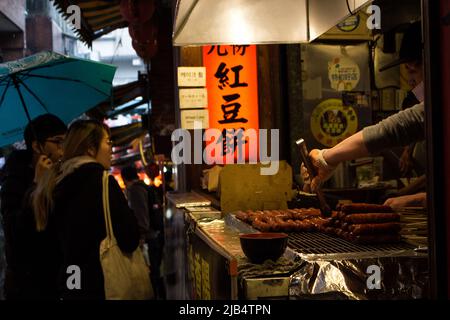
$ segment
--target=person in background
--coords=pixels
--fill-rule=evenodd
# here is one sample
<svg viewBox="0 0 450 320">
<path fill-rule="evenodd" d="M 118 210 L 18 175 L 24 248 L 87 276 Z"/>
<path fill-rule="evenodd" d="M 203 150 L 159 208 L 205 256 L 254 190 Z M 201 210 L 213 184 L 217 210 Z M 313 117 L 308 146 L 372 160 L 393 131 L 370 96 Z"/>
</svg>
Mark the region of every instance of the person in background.
<svg viewBox="0 0 450 320">
<path fill-rule="evenodd" d="M 136 217 L 138 223 L 140 238 L 140 243 L 141 245 L 147 242 L 150 232 L 149 212 L 148 193 L 148 187 L 143 181 L 139 179 L 136 168 L 133 166 L 124 167 L 121 171 L 121 175 L 123 180 L 126 187 L 126 193 L 129 207 L 132 209 Z"/>
<path fill-rule="evenodd" d="M 408 93 L 402 103 L 401 109 L 405 110 L 424 101 L 424 94 L 422 44 L 421 24 L 419 20 L 409 25 L 403 36 L 399 52 L 399 58 L 379 69 L 381 72 L 391 68 L 400 64 L 404 64 L 407 74 L 408 85 L 412 88 Z M 400 173 L 404 176 L 408 177 L 415 173 L 417 175 L 417 179 L 398 191 L 395 196 L 388 199 L 386 204 L 396 207 L 402 207 L 412 204 L 422 204 L 416 200 L 426 197 L 425 191 L 426 183 L 425 169 L 426 167 L 426 144 L 425 140 L 420 140 L 412 143 L 404 148 L 399 163 Z"/>
<path fill-rule="evenodd" d="M 154 262 L 157 267 L 157 273 L 152 280 L 157 283 L 156 292 L 156 299 L 166 299 L 166 294 L 165 287 L 161 271 L 161 265 L 164 257 L 165 237 L 164 221 L 163 200 L 164 195 L 163 190 L 163 184 L 157 187 L 153 182 L 148 188 L 150 214 L 150 226 L 155 232 L 149 241 L 149 249 L 153 247 L 153 257 L 150 255 L 150 260 Z M 156 176 L 150 173 L 149 178 L 153 181 L 155 181 Z"/>
<path fill-rule="evenodd" d="M 129 166 L 122 169 L 121 174 L 126 187 L 126 191 L 129 205 L 134 212 L 138 221 L 141 237 L 141 243 L 147 243 L 148 247 L 148 254 L 150 262 L 151 275 L 150 276 L 154 290 L 157 299 L 165 299 L 165 289 L 160 270 L 163 255 L 164 239 L 164 229 L 162 221 L 162 211 L 161 204 L 158 200 L 159 196 L 153 186 L 147 186 L 143 181 L 139 179 L 135 166 Z"/>
<path fill-rule="evenodd" d="M 46 230 L 50 233 L 55 233 L 60 247 L 62 258 L 59 266 L 59 275 L 58 280 L 60 297 L 65 300 L 72 299 L 105 299 L 104 281 L 102 268 L 100 260 L 100 243 L 106 238 L 106 232 L 102 198 L 103 192 L 102 176 L 104 171 L 110 169 L 111 164 L 112 146 L 109 128 L 101 122 L 90 120 L 78 120 L 70 126 L 64 144 L 64 155 L 61 162 L 46 173 L 38 183 L 32 197 L 37 231 Z M 120 187 L 114 178 L 109 176 L 109 200 L 112 228 L 119 247 L 124 253 L 132 253 L 139 246 L 139 233 L 135 216 L 129 208 Z M 67 282 L 71 274 L 68 270 L 69 266 L 77 266 L 81 274 L 79 288 L 69 288 Z"/>
<path fill-rule="evenodd" d="M 402 103 L 401 109 L 404 110 L 424 101 L 424 94 L 422 44 L 421 24 L 420 21 L 409 25 L 403 36 L 399 52 L 399 58 L 379 69 L 381 72 L 396 66 L 400 64 L 404 64 L 407 74 L 407 81 L 412 90 L 408 91 L 407 95 Z M 420 176 L 424 173 L 426 165 L 426 152 L 425 141 L 419 141 L 405 147 L 400 159 L 400 172 L 405 176 L 414 171 Z"/>
<path fill-rule="evenodd" d="M 49 289 L 50 284 L 46 284 L 52 276 L 45 263 L 58 257 L 46 256 L 46 251 L 41 249 L 46 247 L 54 241 L 45 233 L 37 233 L 34 227 L 34 222 L 29 201 L 29 196 L 36 183 L 40 180 L 45 172 L 61 159 L 63 152 L 62 145 L 67 128 L 63 121 L 51 114 L 44 114 L 32 120 L 25 128 L 24 135 L 26 150 L 14 150 L 7 159 L 3 169 L 4 175 L 0 196 L 1 212 L 5 239 L 6 269 L 4 291 L 6 299 L 28 299 L 35 296 L 44 299 L 51 296 L 55 290 Z M 35 278 L 36 272 L 41 275 Z"/>
</svg>

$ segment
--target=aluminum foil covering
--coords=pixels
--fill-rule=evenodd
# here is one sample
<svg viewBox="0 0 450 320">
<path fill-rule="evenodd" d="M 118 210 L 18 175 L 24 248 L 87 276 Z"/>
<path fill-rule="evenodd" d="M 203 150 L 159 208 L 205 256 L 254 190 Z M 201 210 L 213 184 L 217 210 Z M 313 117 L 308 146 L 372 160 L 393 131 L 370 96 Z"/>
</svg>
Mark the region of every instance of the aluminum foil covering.
<svg viewBox="0 0 450 320">
<path fill-rule="evenodd" d="M 301 268 L 290 277 L 289 293 L 291 298 L 304 299 L 354 299 L 358 300 L 377 299 L 424 299 L 428 297 L 429 291 L 429 282 L 427 254 L 418 254 L 411 256 L 371 257 L 352 259 L 340 259 L 335 255 L 333 259 L 321 260 L 323 259 L 304 260 Z"/>
</svg>

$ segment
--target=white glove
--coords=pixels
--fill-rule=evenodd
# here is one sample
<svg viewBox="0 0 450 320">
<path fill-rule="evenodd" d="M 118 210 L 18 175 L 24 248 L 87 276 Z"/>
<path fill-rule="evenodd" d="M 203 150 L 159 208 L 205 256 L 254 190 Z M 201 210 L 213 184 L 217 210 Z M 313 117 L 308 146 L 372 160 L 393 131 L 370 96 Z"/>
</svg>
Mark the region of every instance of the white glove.
<svg viewBox="0 0 450 320">
<path fill-rule="evenodd" d="M 323 184 L 323 182 L 329 179 L 334 173 L 336 166 L 333 166 L 327 163 L 323 155 L 328 149 L 314 149 L 310 152 L 309 156 L 314 167 L 315 167 L 317 174 L 311 181 L 311 179 L 306 168 L 302 162 L 301 169 L 301 174 L 305 183 L 304 190 L 309 192 L 314 191 Z"/>
</svg>

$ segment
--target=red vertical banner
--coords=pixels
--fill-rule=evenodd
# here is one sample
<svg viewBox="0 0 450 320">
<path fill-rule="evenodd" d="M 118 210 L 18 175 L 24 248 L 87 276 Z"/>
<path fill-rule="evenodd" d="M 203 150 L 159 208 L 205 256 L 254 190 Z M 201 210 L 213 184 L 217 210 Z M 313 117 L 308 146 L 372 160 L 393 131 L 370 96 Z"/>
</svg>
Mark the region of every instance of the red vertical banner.
<svg viewBox="0 0 450 320">
<path fill-rule="evenodd" d="M 222 131 L 222 136 L 216 141 L 210 143 L 222 144 L 220 150 L 221 154 L 224 158 L 224 163 L 229 163 L 229 159 L 236 159 L 245 151 L 245 160 L 256 160 L 259 154 L 258 137 L 259 122 L 258 115 L 258 97 L 257 66 L 256 45 L 214 45 L 203 47 L 203 62 L 206 69 L 206 85 L 208 93 L 209 127 Z"/>
</svg>

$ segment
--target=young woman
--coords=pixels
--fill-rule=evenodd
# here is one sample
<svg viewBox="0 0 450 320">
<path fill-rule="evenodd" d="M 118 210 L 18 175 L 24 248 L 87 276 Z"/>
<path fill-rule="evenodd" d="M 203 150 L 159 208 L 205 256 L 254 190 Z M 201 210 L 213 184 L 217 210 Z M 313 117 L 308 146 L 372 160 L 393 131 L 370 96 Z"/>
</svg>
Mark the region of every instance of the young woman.
<svg viewBox="0 0 450 320">
<path fill-rule="evenodd" d="M 111 165 L 111 145 L 109 128 L 100 122 L 89 120 L 81 120 L 73 123 L 70 127 L 64 143 L 64 154 L 62 163 L 58 165 L 39 183 L 33 196 L 33 205 L 37 229 L 42 230 L 51 225 L 56 231 L 62 254 L 62 262 L 59 273 L 59 284 L 60 294 L 63 299 L 105 299 L 103 275 L 99 255 L 100 243 L 106 236 L 102 199 L 102 177 L 104 170 L 108 170 Z M 109 177 L 109 196 L 112 226 L 118 245 L 123 252 L 132 252 L 139 246 L 139 235 L 137 223 L 134 215 L 128 207 L 127 202 L 118 184 L 113 177 Z"/>
</svg>

